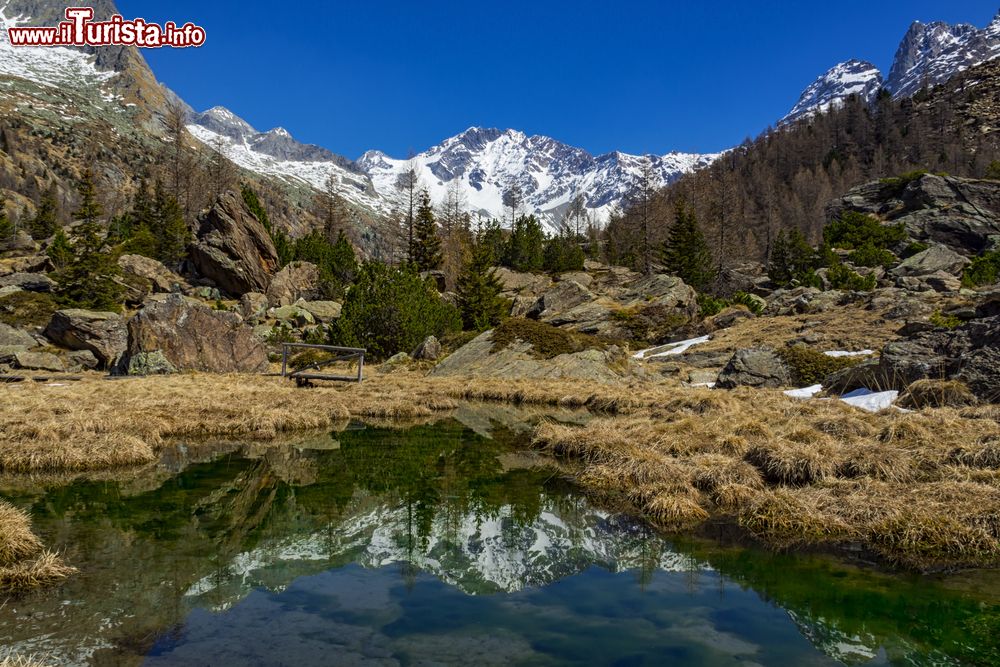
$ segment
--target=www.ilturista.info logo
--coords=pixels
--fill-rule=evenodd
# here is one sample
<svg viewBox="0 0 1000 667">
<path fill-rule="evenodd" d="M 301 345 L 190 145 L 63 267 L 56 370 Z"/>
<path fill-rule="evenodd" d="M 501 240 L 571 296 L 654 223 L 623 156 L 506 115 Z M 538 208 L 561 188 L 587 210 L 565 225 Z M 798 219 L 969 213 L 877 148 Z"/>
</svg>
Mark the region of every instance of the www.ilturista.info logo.
<svg viewBox="0 0 1000 667">
<path fill-rule="evenodd" d="M 179 27 L 174 21 L 168 21 L 163 26 L 140 19 L 126 20 L 121 15 L 114 15 L 107 21 L 93 22 L 94 9 L 87 7 L 70 7 L 65 10 L 65 20 L 54 27 L 9 27 L 7 33 L 12 46 L 133 46 L 147 48 L 201 46 L 205 42 L 206 34 L 204 29 L 189 22 Z"/>
</svg>

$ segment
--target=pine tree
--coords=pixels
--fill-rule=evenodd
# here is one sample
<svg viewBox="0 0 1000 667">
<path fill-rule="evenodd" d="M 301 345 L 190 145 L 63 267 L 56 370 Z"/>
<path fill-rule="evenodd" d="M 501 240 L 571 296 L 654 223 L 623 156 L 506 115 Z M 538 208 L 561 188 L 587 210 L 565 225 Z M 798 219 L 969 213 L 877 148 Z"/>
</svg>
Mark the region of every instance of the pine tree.
<svg viewBox="0 0 1000 667">
<path fill-rule="evenodd" d="M 57 271 L 61 271 L 72 262 L 74 255 L 73 247 L 64 231 L 60 228 L 56 232 L 53 237 L 52 241 L 47 248 L 46 253 Z"/>
<path fill-rule="evenodd" d="M 694 215 L 682 200 L 675 203 L 675 220 L 662 247 L 662 260 L 667 270 L 681 278 L 684 282 L 698 290 L 702 290 L 716 279 L 717 271 L 711 252 Z"/>
<path fill-rule="evenodd" d="M 505 248 L 503 260 L 503 264 L 518 271 L 539 271 L 543 269 L 544 263 L 544 233 L 540 224 L 533 215 L 519 217 L 514 223 L 512 231 Z"/>
<path fill-rule="evenodd" d="M 767 270 L 768 276 L 771 280 L 780 285 L 785 285 L 789 284 L 792 278 L 792 269 L 790 252 L 784 231 L 777 232 L 772 244 Z"/>
<path fill-rule="evenodd" d="M 157 181 L 154 197 L 155 224 L 153 228 L 153 233 L 157 243 L 157 259 L 167 265 L 176 265 L 184 258 L 187 246 L 190 240 L 190 232 L 184 219 L 182 209 L 175 197 L 167 192 L 161 182 Z"/>
<path fill-rule="evenodd" d="M 88 168 L 79 187 L 81 202 L 74 215 L 83 222 L 75 229 L 76 239 L 72 244 L 72 258 L 59 273 L 57 299 L 64 305 L 89 309 L 119 311 L 124 297 L 125 288 L 119 280 L 122 272 L 113 254 L 105 251 L 107 243 L 102 234 L 98 219 L 102 210 L 98 202 L 92 174 Z"/>
<path fill-rule="evenodd" d="M 73 214 L 76 219 L 81 221 L 86 224 L 96 225 L 100 217 L 103 213 L 103 209 L 97 199 L 97 194 L 92 170 L 88 166 L 85 170 L 81 181 L 78 186 L 78 192 L 80 196 L 80 201 L 78 207 Z"/>
<path fill-rule="evenodd" d="M 412 246 L 410 250 L 410 257 L 418 271 L 426 271 L 439 269 L 443 261 L 440 238 L 437 233 L 437 227 L 434 214 L 429 195 L 426 190 L 422 190 L 420 196 L 414 226 Z"/>
<path fill-rule="evenodd" d="M 41 197 L 35 215 L 30 224 L 29 230 L 33 239 L 46 239 L 54 235 L 59 227 L 58 217 L 59 213 L 56 187 L 54 183 Z"/>
<path fill-rule="evenodd" d="M 492 265 L 492 255 L 490 247 L 482 243 L 477 243 L 472 251 L 472 255 L 459 277 L 457 283 L 458 305 L 461 315 L 464 329 L 470 331 L 481 331 L 497 325 L 510 311 L 510 302 L 501 296 L 502 286 Z"/>
<path fill-rule="evenodd" d="M 13 223 L 8 217 L 6 213 L 6 199 L 0 194 L 0 245 L 5 245 L 13 241 L 16 231 Z"/>
</svg>

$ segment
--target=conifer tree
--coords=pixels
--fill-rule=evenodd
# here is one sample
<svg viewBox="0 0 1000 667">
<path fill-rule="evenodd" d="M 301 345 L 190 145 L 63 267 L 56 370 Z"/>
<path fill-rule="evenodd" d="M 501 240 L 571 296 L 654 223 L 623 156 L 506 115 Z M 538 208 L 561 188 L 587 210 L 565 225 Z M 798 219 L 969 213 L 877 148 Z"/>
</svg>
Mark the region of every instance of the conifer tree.
<svg viewBox="0 0 1000 667">
<path fill-rule="evenodd" d="M 16 232 L 13 223 L 8 217 L 6 213 L 6 200 L 0 193 L 0 245 L 5 245 L 13 240 Z"/>
<path fill-rule="evenodd" d="M 512 231 L 505 248 L 503 262 L 507 266 L 519 271 L 537 271 L 542 270 L 544 263 L 544 233 L 539 222 L 533 215 L 519 217 L 514 223 Z"/>
<path fill-rule="evenodd" d="M 98 200 L 94 178 L 92 170 L 88 166 L 85 170 L 81 181 L 78 186 L 78 192 L 80 196 L 80 202 L 73 214 L 76 219 L 88 225 L 97 225 L 98 220 L 103 213 L 103 209 Z"/>
<path fill-rule="evenodd" d="M 666 269 L 681 278 L 684 282 L 698 290 L 703 289 L 715 280 L 717 272 L 710 249 L 699 227 L 694 214 L 680 199 L 675 205 L 675 220 L 662 247 L 662 260 Z"/>
<path fill-rule="evenodd" d="M 413 263 L 418 271 L 425 271 L 439 269 L 443 261 L 440 238 L 437 233 L 437 227 L 434 214 L 429 195 L 425 189 L 420 194 L 418 207 L 414 223 L 413 238 L 410 254 Z"/>
<path fill-rule="evenodd" d="M 155 222 L 153 233 L 157 243 L 157 259 L 169 266 L 176 265 L 184 258 L 187 246 L 190 240 L 190 233 L 183 216 L 183 211 L 176 198 L 165 190 L 161 182 L 157 181 L 154 198 Z"/>
<path fill-rule="evenodd" d="M 41 197 L 34 217 L 31 221 L 29 230 L 33 239 L 47 239 L 54 235 L 59 227 L 58 216 L 58 203 L 56 187 L 54 183 Z"/>
<path fill-rule="evenodd" d="M 119 280 L 122 272 L 113 254 L 105 251 L 107 243 L 102 234 L 98 219 L 101 213 L 92 174 L 88 168 L 79 187 L 81 200 L 75 214 L 82 222 L 75 230 L 76 239 L 72 246 L 73 259 L 59 272 L 57 297 L 59 302 L 64 305 L 89 309 L 119 311 L 124 297 L 125 288 Z"/>
<path fill-rule="evenodd" d="M 56 270 L 61 271 L 72 262 L 74 255 L 74 251 L 68 237 L 64 231 L 60 228 L 55 233 L 52 241 L 47 248 L 46 253 Z"/>
<path fill-rule="evenodd" d="M 483 243 L 477 243 L 473 248 L 471 257 L 457 280 L 458 305 L 461 315 L 464 329 L 468 331 L 483 331 L 496 325 L 510 312 L 510 302 L 501 296 L 502 286 L 492 265 L 491 249 Z"/>
</svg>

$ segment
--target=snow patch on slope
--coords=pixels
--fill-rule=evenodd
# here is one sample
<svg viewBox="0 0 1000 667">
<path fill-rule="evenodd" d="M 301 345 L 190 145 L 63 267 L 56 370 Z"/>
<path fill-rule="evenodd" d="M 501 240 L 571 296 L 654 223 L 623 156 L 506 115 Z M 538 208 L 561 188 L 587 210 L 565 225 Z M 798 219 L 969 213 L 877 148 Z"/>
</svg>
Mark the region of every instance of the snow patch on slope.
<svg viewBox="0 0 1000 667">
<path fill-rule="evenodd" d="M 96 57 L 79 50 L 62 47 L 14 47 L 9 43 L 8 28 L 30 23 L 31 18 L 24 16 L 7 16 L 5 4 L 0 10 L 0 74 L 25 79 L 41 85 L 52 87 L 89 87 L 100 88 L 101 84 L 116 76 L 116 72 L 99 70 L 95 64 Z"/>
</svg>

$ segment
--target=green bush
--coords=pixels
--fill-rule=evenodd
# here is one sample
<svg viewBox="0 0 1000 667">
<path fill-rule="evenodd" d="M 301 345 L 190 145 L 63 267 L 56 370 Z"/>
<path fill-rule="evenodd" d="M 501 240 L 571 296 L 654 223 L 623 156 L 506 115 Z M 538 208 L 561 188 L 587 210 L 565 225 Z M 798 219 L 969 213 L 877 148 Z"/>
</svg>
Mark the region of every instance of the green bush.
<svg viewBox="0 0 1000 667">
<path fill-rule="evenodd" d="M 903 224 L 885 225 L 873 216 L 852 211 L 846 211 L 840 218 L 829 223 L 823 231 L 824 240 L 834 248 L 851 249 L 860 249 L 870 242 L 874 247 L 883 249 L 907 239 Z"/>
<path fill-rule="evenodd" d="M 297 342 L 295 335 L 291 328 L 286 323 L 279 323 L 274 325 L 266 337 L 266 342 L 272 345 L 279 345 L 283 343 L 288 343 Z"/>
<path fill-rule="evenodd" d="M 887 268 L 891 266 L 897 261 L 895 256 L 887 250 L 876 247 L 870 239 L 861 247 L 851 252 L 848 256 L 848 260 L 856 266 L 871 267 L 876 267 L 881 266 Z"/>
<path fill-rule="evenodd" d="M 956 316 L 952 315 L 947 315 L 938 310 L 933 313 L 929 318 L 929 322 L 936 327 L 948 329 L 953 329 L 961 325 L 964 322 Z"/>
<path fill-rule="evenodd" d="M 900 196 L 905 188 L 909 183 L 918 179 L 928 173 L 927 170 L 915 170 L 898 176 L 880 179 L 880 184 L 883 185 L 883 194 L 892 197 L 896 197 Z"/>
<path fill-rule="evenodd" d="M 783 348 L 777 351 L 778 356 L 782 359 L 792 372 L 793 380 L 798 386 L 805 386 L 820 383 L 830 374 L 849 367 L 856 365 L 862 361 L 862 357 L 832 357 L 802 344 Z"/>
<path fill-rule="evenodd" d="M 747 308 L 751 312 L 758 316 L 762 315 L 765 309 L 765 305 L 762 301 L 747 293 L 742 291 L 737 291 L 729 299 L 721 298 L 717 298 L 707 294 L 699 294 L 697 297 L 697 302 L 699 306 L 699 313 L 701 317 L 709 317 L 717 314 L 727 307 L 734 305 L 741 305 Z"/>
<path fill-rule="evenodd" d="M 700 293 L 697 296 L 697 303 L 699 307 L 699 313 L 702 318 L 716 315 L 729 305 L 729 302 L 725 299 L 713 297 L 712 295 Z"/>
<path fill-rule="evenodd" d="M 447 334 L 461 329 L 461 319 L 458 309 L 443 301 L 432 285 L 421 278 L 413 267 L 391 267 L 380 262 L 370 261 L 363 265 L 359 271 L 355 284 L 348 289 L 341 315 L 330 328 L 329 339 L 331 344 L 366 348 L 373 360 L 385 359 L 399 352 L 411 352 L 428 336 L 433 335 L 440 338 Z"/>
<path fill-rule="evenodd" d="M 963 272 L 962 283 L 964 287 L 973 287 L 993 284 L 997 282 L 1000 277 L 1000 250 L 993 250 L 973 259 Z"/>
<path fill-rule="evenodd" d="M 742 291 L 737 291 L 730 299 L 731 305 L 740 305 L 744 306 L 751 312 L 758 316 L 763 315 L 765 308 L 765 304 L 760 299 L 756 298 L 752 295 Z"/>
<path fill-rule="evenodd" d="M 827 278 L 830 284 L 831 289 L 850 291 L 872 291 L 877 285 L 877 278 L 873 273 L 866 276 L 862 276 L 842 264 L 838 264 L 828 269 Z"/>
</svg>

